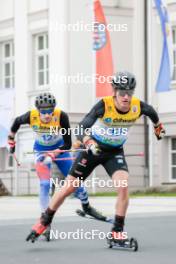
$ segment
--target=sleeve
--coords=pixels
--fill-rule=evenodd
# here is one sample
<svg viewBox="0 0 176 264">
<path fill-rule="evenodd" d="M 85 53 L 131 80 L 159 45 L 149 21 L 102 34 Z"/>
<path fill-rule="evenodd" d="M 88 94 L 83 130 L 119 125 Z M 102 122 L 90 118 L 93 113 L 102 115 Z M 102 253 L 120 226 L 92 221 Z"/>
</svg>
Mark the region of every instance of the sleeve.
<svg viewBox="0 0 176 264">
<path fill-rule="evenodd" d="M 68 115 L 63 111 L 62 110 L 60 118 L 60 122 L 61 128 L 64 128 L 67 132 L 68 133 L 64 133 L 63 137 L 64 143 L 64 145 L 60 147 L 61 150 L 64 149 L 62 150 L 66 149 L 70 149 L 72 144 L 71 135 L 70 125 Z"/>
<path fill-rule="evenodd" d="M 91 128 L 95 122 L 96 122 L 97 118 L 103 117 L 105 110 L 105 105 L 103 100 L 100 100 L 90 111 L 79 124 L 78 127 L 78 132 L 79 130 L 78 137 L 77 135 L 78 140 L 82 141 L 84 137 L 85 135 L 86 137 L 85 129 L 87 128 Z"/>
<path fill-rule="evenodd" d="M 30 124 L 30 111 L 29 111 L 24 114 L 18 117 L 16 117 L 11 127 L 11 132 L 16 133 L 20 127 L 21 125 L 26 124 Z"/>
<path fill-rule="evenodd" d="M 150 118 L 151 121 L 155 124 L 157 124 L 159 121 L 159 117 L 155 109 L 150 105 L 149 105 L 146 103 L 142 101 L 140 101 L 141 111 L 141 115 L 144 115 Z"/>
</svg>

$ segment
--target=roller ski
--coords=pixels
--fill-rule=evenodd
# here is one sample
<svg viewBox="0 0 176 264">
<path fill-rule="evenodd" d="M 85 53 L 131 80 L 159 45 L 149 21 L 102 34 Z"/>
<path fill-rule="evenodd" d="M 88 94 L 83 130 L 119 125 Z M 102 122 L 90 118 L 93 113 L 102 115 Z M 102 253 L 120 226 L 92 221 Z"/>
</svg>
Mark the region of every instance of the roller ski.
<svg viewBox="0 0 176 264">
<path fill-rule="evenodd" d="M 113 231 L 110 235 L 110 238 L 108 235 L 107 239 L 106 237 L 109 248 L 125 249 L 135 251 L 139 250 L 138 249 L 138 243 L 136 239 L 134 238 L 129 238 L 131 239 L 125 238 L 124 239 L 125 235 L 122 235 L 126 233 L 124 232 L 120 232 L 116 233 L 115 237 Z"/>
<path fill-rule="evenodd" d="M 115 215 L 114 223 L 112 229 L 110 233 L 108 233 L 107 240 L 107 241 L 109 248 L 113 248 L 129 250 L 136 251 L 138 250 L 138 243 L 136 239 L 135 238 L 131 238 L 129 239 L 127 235 L 127 232 L 124 232 L 125 217 L 123 216 Z"/>
<path fill-rule="evenodd" d="M 79 215 L 79 216 L 91 219 L 95 219 L 100 221 L 112 223 L 114 222 L 113 219 L 107 217 L 103 215 L 94 208 L 88 204 L 87 206 L 87 204 L 83 204 L 82 206 L 83 210 L 79 209 L 76 210 L 77 215 Z"/>
<path fill-rule="evenodd" d="M 30 241 L 30 239 L 33 244 L 36 240 L 37 240 L 39 236 L 43 234 L 47 229 L 48 226 L 43 225 L 40 221 L 38 222 L 33 226 L 31 231 L 29 235 L 27 236 L 26 241 Z"/>
<path fill-rule="evenodd" d="M 52 221 L 54 215 L 54 211 L 47 209 L 48 210 L 44 213 L 42 213 L 41 217 L 37 223 L 32 227 L 32 230 L 28 236 L 27 235 L 26 241 L 30 241 L 33 243 L 37 240 L 39 236 L 43 234 L 46 238 L 47 241 L 50 241 L 50 235 L 51 225 L 50 225 Z"/>
<path fill-rule="evenodd" d="M 107 243 L 109 247 L 110 248 L 125 249 L 135 251 L 139 250 L 138 249 L 138 243 L 136 239 L 135 238 L 131 238 L 129 239 L 127 235 L 127 232 L 123 232 L 123 229 L 118 227 L 114 226 L 111 231 L 108 235 L 106 239 L 107 239 Z"/>
</svg>

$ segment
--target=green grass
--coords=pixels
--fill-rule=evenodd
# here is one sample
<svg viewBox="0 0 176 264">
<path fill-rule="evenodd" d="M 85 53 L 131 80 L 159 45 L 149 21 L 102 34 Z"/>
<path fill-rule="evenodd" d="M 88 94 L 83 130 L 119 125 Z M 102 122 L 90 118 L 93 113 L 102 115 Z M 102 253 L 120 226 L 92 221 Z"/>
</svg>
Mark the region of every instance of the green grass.
<svg viewBox="0 0 176 264">
<path fill-rule="evenodd" d="M 132 193 L 131 192 L 130 197 L 134 198 L 137 197 L 176 197 L 176 192 L 156 192 L 158 193 L 154 192 L 137 192 L 136 193 Z M 89 194 L 89 196 L 94 197 L 116 197 L 116 193 L 114 192 L 102 193 L 104 192 L 99 192 L 95 194 Z"/>
<path fill-rule="evenodd" d="M 138 197 L 151 197 L 149 196 L 156 197 L 176 197 L 176 193 L 171 193 L 168 192 L 164 193 L 144 193 L 134 194 L 130 194 L 130 197 L 135 197 L 133 198 Z"/>
<path fill-rule="evenodd" d="M 89 193 L 89 196 L 96 197 L 113 197 L 117 195 L 115 192 L 98 192 L 94 194 L 93 193 Z"/>
</svg>

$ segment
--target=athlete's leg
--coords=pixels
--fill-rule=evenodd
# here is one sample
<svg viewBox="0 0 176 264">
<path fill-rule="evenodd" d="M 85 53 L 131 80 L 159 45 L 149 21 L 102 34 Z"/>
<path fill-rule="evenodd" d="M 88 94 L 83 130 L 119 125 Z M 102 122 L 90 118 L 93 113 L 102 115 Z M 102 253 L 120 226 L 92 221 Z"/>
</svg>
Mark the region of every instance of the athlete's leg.
<svg viewBox="0 0 176 264">
<path fill-rule="evenodd" d="M 63 160 L 59 161 L 59 160 L 55 162 L 58 168 L 65 177 L 67 177 L 67 175 L 68 175 L 71 168 L 73 164 L 73 161 L 71 160 L 61 161 Z M 88 198 L 88 194 L 85 187 L 81 184 L 81 186 L 75 189 L 75 190 L 74 194 L 76 198 L 80 199 L 81 203 L 83 204 L 87 204 L 89 203 Z M 69 153 L 65 153 L 63 154 L 58 156 L 58 158 L 60 157 L 64 158 L 68 158 L 73 156 Z"/>
<path fill-rule="evenodd" d="M 62 204 L 65 198 L 76 190 L 77 186 L 78 188 L 81 180 L 85 180 L 90 174 L 93 170 L 100 162 L 99 163 L 99 158 L 97 158 L 91 154 L 85 153 L 87 152 L 82 152 L 76 159 L 71 168 L 69 174 L 66 178 L 64 186 L 62 186 L 61 190 L 54 195 L 50 203 L 50 204 L 49 208 L 54 211 L 55 210 L 56 211 L 58 207 Z M 66 168 L 64 171 L 64 165 L 63 161 L 61 162 L 59 166 L 63 173 L 66 173 Z M 59 155 L 59 157 L 63 157 L 67 154 L 65 152 L 64 155 Z M 84 165 L 84 166 L 81 165 L 85 164 Z"/>
<path fill-rule="evenodd" d="M 62 187 L 59 192 L 56 192 L 53 196 L 50 203 L 49 207 L 52 211 L 56 211 L 64 201 L 66 197 L 70 195 L 70 194 L 74 192 L 77 187 L 78 185 L 79 187 L 79 179 L 74 177 L 70 175 L 68 175 L 63 186 Z"/>
<path fill-rule="evenodd" d="M 116 171 L 113 175 L 112 178 L 114 182 L 115 188 L 118 194 L 116 202 L 115 211 L 115 221 L 113 230 L 118 231 L 123 231 L 124 223 L 129 201 L 128 188 L 128 176 L 129 178 L 128 172 L 123 170 L 118 170 L 120 171 Z"/>
<path fill-rule="evenodd" d="M 79 179 L 69 175 L 66 179 L 64 184 L 59 192 L 55 192 L 55 193 L 52 198 L 49 206 L 46 210 L 41 216 L 38 222 L 34 225 L 33 224 L 32 230 L 26 239 L 27 241 L 31 240 L 33 243 L 35 240 L 35 239 L 46 231 L 48 227 L 51 223 L 55 213 L 56 213 L 56 211 L 61 205 L 64 201 L 66 197 L 74 191 L 77 185 L 78 183 L 79 185 Z"/>
<path fill-rule="evenodd" d="M 112 229 L 112 231 L 118 232 L 122 232 L 123 231 L 126 213 L 128 206 L 129 201 L 128 188 L 128 179 L 129 175 L 128 172 L 128 168 L 124 155 L 123 150 L 118 154 L 120 155 L 115 155 L 112 157 L 103 165 L 108 173 L 112 178 L 114 184 L 115 190 L 116 190 L 118 195 L 117 198 L 115 209 L 115 214 L 114 225 Z"/>
<path fill-rule="evenodd" d="M 75 189 L 74 194 L 76 198 L 80 199 L 80 200 L 82 204 L 82 208 L 85 213 L 92 216 L 97 219 L 104 220 L 105 222 L 106 217 L 104 216 L 99 212 L 92 206 L 90 204 L 88 198 L 88 194 L 86 189 L 83 184 L 83 182 L 81 182 L 81 185 L 77 188 Z M 87 153 L 82 153 L 78 155 L 77 156 L 78 160 L 77 162 L 78 166 L 77 167 L 76 172 L 81 178 L 86 175 L 90 174 L 90 173 L 97 164 L 97 162 L 94 162 L 92 161 L 96 159 L 90 154 L 89 156 Z M 70 170 L 70 169 L 72 166 L 72 161 L 68 160 L 66 161 L 57 161 L 56 163 L 61 172 L 66 176 Z M 70 153 L 66 153 L 61 157 L 69 157 L 71 156 Z"/>
<path fill-rule="evenodd" d="M 87 177 L 92 171 L 100 162 L 98 158 L 96 159 L 95 157 L 89 156 L 87 153 L 87 165 L 85 170 L 85 167 L 80 166 L 80 161 L 84 159 L 86 154 L 82 153 L 76 160 L 73 165 L 70 171 L 70 175 L 66 178 L 65 183 L 61 188 L 60 192 L 56 192 L 52 198 L 49 206 L 42 217 L 40 219 L 32 228 L 31 232 L 28 236 L 26 240 L 30 240 L 35 241 L 35 238 L 42 234 L 47 228 L 51 223 L 53 218 L 56 211 L 61 205 L 64 202 L 65 198 L 75 191 L 75 189 L 79 186 L 81 177 L 80 175 L 84 176 L 83 177 L 83 180 L 87 178 Z"/>
<path fill-rule="evenodd" d="M 52 161 L 48 159 L 47 163 L 44 155 L 40 154 L 41 155 L 36 155 L 36 160 L 35 167 L 37 174 L 39 178 L 40 184 L 40 191 L 39 195 L 41 211 L 44 212 L 48 206 L 49 204 L 49 197 L 50 185 L 51 169 Z"/>
</svg>

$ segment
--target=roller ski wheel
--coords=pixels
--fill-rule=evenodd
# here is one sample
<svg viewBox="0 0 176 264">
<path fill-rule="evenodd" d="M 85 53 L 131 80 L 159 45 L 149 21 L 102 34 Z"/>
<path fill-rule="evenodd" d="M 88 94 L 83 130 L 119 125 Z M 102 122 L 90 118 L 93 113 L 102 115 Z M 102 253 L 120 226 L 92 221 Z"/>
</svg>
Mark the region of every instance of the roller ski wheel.
<svg viewBox="0 0 176 264">
<path fill-rule="evenodd" d="M 45 238 L 48 243 L 51 239 L 50 240 L 50 236 L 51 226 L 47 227 L 46 231 L 42 234 Z"/>
<path fill-rule="evenodd" d="M 136 239 L 135 238 L 131 238 L 130 241 L 130 247 L 134 250 L 132 251 L 137 251 L 138 249 L 138 243 Z"/>
<path fill-rule="evenodd" d="M 31 232 L 29 234 L 26 239 L 26 241 L 30 241 L 30 239 L 33 244 L 41 234 L 42 235 L 47 229 L 47 226 L 44 226 L 40 221 L 40 219 L 32 228 Z"/>
<path fill-rule="evenodd" d="M 27 236 L 26 241 L 30 241 L 30 239 L 33 244 L 36 240 L 37 240 L 39 235 L 35 232 L 37 231 L 31 231 L 31 233 Z"/>
<path fill-rule="evenodd" d="M 114 239 L 112 236 L 111 238 L 107 237 L 106 240 L 107 238 L 107 243 L 109 248 L 125 249 L 134 251 L 134 252 L 138 250 L 138 243 L 136 239 L 135 238 L 127 239 Z"/>
<path fill-rule="evenodd" d="M 86 216 L 85 212 L 79 209 L 77 209 L 76 212 L 79 216 L 84 217 Z"/>
</svg>

